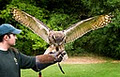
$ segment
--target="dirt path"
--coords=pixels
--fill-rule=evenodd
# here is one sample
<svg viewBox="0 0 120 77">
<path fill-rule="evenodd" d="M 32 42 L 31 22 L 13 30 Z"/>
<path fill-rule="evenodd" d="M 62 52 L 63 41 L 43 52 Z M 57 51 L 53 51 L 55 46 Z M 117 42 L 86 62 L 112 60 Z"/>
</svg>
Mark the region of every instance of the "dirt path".
<svg viewBox="0 0 120 77">
<path fill-rule="evenodd" d="M 63 62 L 61 63 L 66 64 L 85 64 L 98 63 L 106 62 L 108 60 L 98 57 L 71 57 L 73 58 L 69 58 Z M 117 61 L 116 60 L 116 62 L 117 62 Z"/>
</svg>

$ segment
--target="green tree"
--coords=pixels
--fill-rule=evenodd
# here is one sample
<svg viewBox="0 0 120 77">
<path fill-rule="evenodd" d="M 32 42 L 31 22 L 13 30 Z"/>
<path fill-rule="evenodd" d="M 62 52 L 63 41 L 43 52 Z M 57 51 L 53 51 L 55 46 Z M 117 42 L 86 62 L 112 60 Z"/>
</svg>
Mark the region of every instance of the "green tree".
<svg viewBox="0 0 120 77">
<path fill-rule="evenodd" d="M 27 54 L 32 55 L 42 53 L 45 51 L 48 46 L 48 44 L 43 40 L 35 34 L 30 30 L 24 26 L 12 19 L 12 16 L 10 12 L 11 8 L 15 7 L 20 9 L 37 18 L 47 25 L 50 29 L 57 30 L 63 30 L 67 28 L 73 24 L 84 19 L 98 15 L 112 13 L 114 16 L 113 20 L 112 18 L 112 23 L 110 24 L 104 28 L 98 30 L 92 31 L 86 34 L 81 38 L 73 42 L 66 45 L 66 50 L 69 54 L 70 55 L 79 55 L 79 54 L 87 51 L 88 52 L 106 56 L 118 59 L 120 59 L 120 42 L 119 38 L 120 20 L 120 7 L 119 9 L 120 4 L 120 0 L 76 0 L 4 0 L 6 1 L 0 0 L 1 7 L 0 10 L 0 23 L 9 23 L 13 25 L 18 28 L 22 29 L 23 30 L 21 34 L 19 36 L 18 34 L 18 39 L 16 47 L 21 51 L 22 51 Z"/>
</svg>

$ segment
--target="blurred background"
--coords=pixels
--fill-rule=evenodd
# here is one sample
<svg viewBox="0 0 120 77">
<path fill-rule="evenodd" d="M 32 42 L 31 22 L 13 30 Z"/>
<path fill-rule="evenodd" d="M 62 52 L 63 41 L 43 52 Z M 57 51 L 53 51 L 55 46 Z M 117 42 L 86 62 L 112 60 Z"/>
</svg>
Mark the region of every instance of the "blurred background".
<svg viewBox="0 0 120 77">
<path fill-rule="evenodd" d="M 109 57 L 115 59 L 120 59 L 120 14 L 120 0 L 0 0 L 0 24 L 7 23 L 11 24 L 17 28 L 21 29 L 23 30 L 21 34 L 16 36 L 18 36 L 18 38 L 17 43 L 15 47 L 19 49 L 19 51 L 24 53 L 28 55 L 35 55 L 44 53 L 44 52 L 49 45 L 43 40 L 38 36 L 35 34 L 30 30 L 16 21 L 12 18 L 12 14 L 10 12 L 12 7 L 13 8 L 17 8 L 24 11 L 40 20 L 41 21 L 45 24 L 51 29 L 56 30 L 62 30 L 66 29 L 73 24 L 79 21 L 92 17 L 99 15 L 111 13 L 114 15 L 114 18 L 112 18 L 112 23 L 109 24 L 105 27 L 104 28 L 93 31 L 90 32 L 86 34 L 81 38 L 71 43 L 67 44 L 65 48 L 69 56 L 81 56 L 84 54 L 88 54 L 88 53 L 102 56 Z"/>
</svg>

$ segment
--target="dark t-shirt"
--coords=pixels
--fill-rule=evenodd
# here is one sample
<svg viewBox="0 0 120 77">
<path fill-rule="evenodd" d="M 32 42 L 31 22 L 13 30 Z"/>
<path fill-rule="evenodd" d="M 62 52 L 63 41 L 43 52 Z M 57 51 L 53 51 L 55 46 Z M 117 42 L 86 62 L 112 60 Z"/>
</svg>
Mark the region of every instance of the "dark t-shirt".
<svg viewBox="0 0 120 77">
<path fill-rule="evenodd" d="M 20 69 L 33 68 L 36 70 L 35 66 L 36 67 L 35 57 L 33 57 L 27 56 L 19 52 L 11 51 L 12 50 L 4 51 L 0 50 L 0 77 L 20 77 Z"/>
</svg>

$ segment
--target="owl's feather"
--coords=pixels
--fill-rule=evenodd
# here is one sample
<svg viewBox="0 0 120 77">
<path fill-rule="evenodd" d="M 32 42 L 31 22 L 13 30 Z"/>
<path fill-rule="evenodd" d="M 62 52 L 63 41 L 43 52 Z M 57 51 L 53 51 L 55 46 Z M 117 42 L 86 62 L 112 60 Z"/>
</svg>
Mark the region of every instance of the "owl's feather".
<svg viewBox="0 0 120 77">
<path fill-rule="evenodd" d="M 105 27 L 107 23 L 108 24 L 111 20 L 111 15 L 99 15 L 101 16 L 97 16 L 89 18 L 85 20 L 79 22 L 69 27 L 68 29 L 64 30 L 64 32 L 66 36 L 66 43 L 71 42 L 81 37 L 88 32 L 92 30 L 93 30 L 104 27 L 104 25 Z"/>
<path fill-rule="evenodd" d="M 44 40 L 48 43 L 49 43 L 48 37 L 49 31 L 50 29 L 40 21 L 34 17 L 18 9 L 14 8 L 12 11 L 14 19 L 24 25 L 31 29 L 32 31 L 38 35 Z"/>
</svg>

